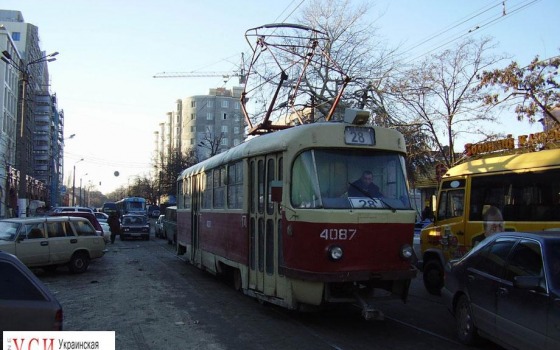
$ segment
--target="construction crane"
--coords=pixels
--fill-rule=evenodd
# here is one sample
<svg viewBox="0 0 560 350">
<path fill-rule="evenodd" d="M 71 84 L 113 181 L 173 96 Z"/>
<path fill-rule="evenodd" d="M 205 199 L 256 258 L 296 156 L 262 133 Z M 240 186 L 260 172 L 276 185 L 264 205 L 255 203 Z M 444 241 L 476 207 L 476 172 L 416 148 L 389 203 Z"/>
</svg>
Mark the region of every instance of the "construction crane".
<svg viewBox="0 0 560 350">
<path fill-rule="evenodd" d="M 239 84 L 245 84 L 245 77 L 242 69 L 240 73 L 228 72 L 161 72 L 154 75 L 153 78 L 186 78 L 209 77 L 217 77 L 221 76 L 224 80 L 224 84 L 228 81 L 233 77 L 239 77 Z"/>
<path fill-rule="evenodd" d="M 198 72 L 161 72 L 154 75 L 153 78 L 190 78 L 213 77 L 217 77 L 221 76 L 224 80 L 224 83 L 226 83 L 233 77 L 239 77 L 239 84 L 241 85 L 245 84 L 246 80 L 244 69 L 244 53 L 241 53 L 241 67 L 239 72 Z"/>
</svg>

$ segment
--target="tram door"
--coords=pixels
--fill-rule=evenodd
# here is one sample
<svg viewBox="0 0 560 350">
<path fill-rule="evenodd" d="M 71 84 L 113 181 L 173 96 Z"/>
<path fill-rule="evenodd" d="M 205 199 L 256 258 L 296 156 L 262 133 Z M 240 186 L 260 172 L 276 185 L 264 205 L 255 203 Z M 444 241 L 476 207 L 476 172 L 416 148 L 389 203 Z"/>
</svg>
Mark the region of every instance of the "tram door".
<svg viewBox="0 0 560 350">
<path fill-rule="evenodd" d="M 200 202 L 203 191 L 201 187 L 203 174 L 199 174 L 192 177 L 191 186 L 192 199 L 191 208 L 191 250 L 189 258 L 192 264 L 196 266 L 200 266 L 201 262 L 201 255 L 199 249 L 199 231 L 200 209 Z"/>
<path fill-rule="evenodd" d="M 281 154 L 275 154 L 250 159 L 249 169 L 250 173 L 250 191 L 249 195 L 250 203 L 249 211 L 250 215 L 250 266 L 249 287 L 270 296 L 277 296 L 278 246 L 278 228 L 280 216 L 277 203 L 271 201 L 270 186 L 272 181 L 281 180 L 281 165 L 282 159 Z"/>
</svg>

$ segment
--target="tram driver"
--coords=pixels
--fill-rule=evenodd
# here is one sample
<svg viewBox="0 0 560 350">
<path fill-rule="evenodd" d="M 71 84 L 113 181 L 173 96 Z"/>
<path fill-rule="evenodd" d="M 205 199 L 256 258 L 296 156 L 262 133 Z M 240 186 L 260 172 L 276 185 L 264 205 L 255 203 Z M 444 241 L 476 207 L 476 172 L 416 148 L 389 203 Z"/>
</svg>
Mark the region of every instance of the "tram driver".
<svg viewBox="0 0 560 350">
<path fill-rule="evenodd" d="M 373 183 L 373 174 L 370 170 L 365 170 L 362 175 L 359 179 L 351 183 L 348 190 L 348 197 L 361 197 L 368 196 L 374 198 L 384 197 L 380 191 L 379 187 Z"/>
</svg>

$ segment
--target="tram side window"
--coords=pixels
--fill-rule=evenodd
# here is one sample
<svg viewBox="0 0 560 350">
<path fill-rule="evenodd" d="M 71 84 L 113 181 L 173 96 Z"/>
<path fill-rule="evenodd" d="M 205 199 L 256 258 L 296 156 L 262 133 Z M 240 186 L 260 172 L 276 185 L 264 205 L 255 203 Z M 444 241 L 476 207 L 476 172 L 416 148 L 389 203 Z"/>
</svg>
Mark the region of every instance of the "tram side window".
<svg viewBox="0 0 560 350">
<path fill-rule="evenodd" d="M 177 193 L 178 191 L 177 200 L 177 206 L 181 208 L 184 208 L 184 184 L 186 181 L 186 179 L 184 177 L 177 182 Z"/>
<path fill-rule="evenodd" d="M 241 209 L 243 204 L 243 164 L 241 161 L 236 163 L 229 166 L 228 171 L 228 183 L 227 181 L 228 194 L 227 198 L 228 204 L 228 208 L 237 209 Z"/>
<path fill-rule="evenodd" d="M 185 177 L 183 183 L 183 194 L 184 198 L 183 203 L 183 208 L 187 208 L 187 209 L 191 207 L 191 202 L 192 198 L 191 191 L 191 178 L 189 177 Z"/>
<path fill-rule="evenodd" d="M 224 208 L 225 204 L 225 193 L 226 171 L 226 167 L 222 167 L 217 169 L 214 169 L 213 174 L 213 208 Z"/>
<path fill-rule="evenodd" d="M 464 189 L 459 189 L 455 190 L 441 191 L 438 212 L 438 220 L 449 219 L 455 217 L 459 217 L 463 215 L 464 203 Z"/>
<path fill-rule="evenodd" d="M 203 188 L 204 188 L 201 208 L 206 209 L 210 209 L 212 206 L 212 184 L 213 186 L 212 177 L 212 172 L 208 170 L 203 178 L 204 180 Z"/>
</svg>

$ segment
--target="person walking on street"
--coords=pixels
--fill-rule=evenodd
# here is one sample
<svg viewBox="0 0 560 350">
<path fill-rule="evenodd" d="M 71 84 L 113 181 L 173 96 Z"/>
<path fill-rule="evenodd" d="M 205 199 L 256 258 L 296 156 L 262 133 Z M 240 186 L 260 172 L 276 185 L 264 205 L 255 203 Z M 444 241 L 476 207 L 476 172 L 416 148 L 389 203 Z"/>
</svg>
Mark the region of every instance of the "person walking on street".
<svg viewBox="0 0 560 350">
<path fill-rule="evenodd" d="M 111 242 L 111 244 L 115 244 L 114 243 L 116 236 L 120 234 L 120 221 L 117 212 L 112 212 L 114 213 L 111 213 L 108 219 L 108 223 L 110 228 L 111 234 L 110 238 Z"/>
</svg>

